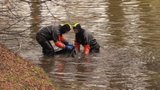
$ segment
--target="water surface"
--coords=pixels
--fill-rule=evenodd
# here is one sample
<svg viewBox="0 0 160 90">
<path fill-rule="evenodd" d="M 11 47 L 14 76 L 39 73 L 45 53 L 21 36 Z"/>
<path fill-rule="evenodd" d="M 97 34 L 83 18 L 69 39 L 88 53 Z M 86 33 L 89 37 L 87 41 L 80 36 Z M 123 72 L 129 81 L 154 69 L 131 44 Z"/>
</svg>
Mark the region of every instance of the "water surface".
<svg viewBox="0 0 160 90">
<path fill-rule="evenodd" d="M 160 26 L 160 0 L 95 0 L 64 0 L 40 1 L 37 3 L 38 0 L 35 0 L 35 2 L 23 2 L 19 2 L 12 0 L 11 3 L 4 2 L 0 1 L 2 6 L 0 10 L 6 10 L 7 7 L 11 8 L 12 12 L 10 11 L 6 11 L 1 13 L 0 32 L 0 42 L 4 44 L 9 48 L 23 57 L 29 59 L 31 62 L 40 66 L 46 71 L 56 85 L 60 87 L 60 90 L 130 90 L 156 90 L 160 89 L 160 75 L 159 77 L 160 69 L 159 71 L 160 65 L 160 30 L 159 32 Z M 35 34 L 41 27 L 52 24 L 56 24 L 61 23 L 66 21 L 71 22 L 80 22 L 83 28 L 89 31 L 91 31 L 101 46 L 101 52 L 96 55 L 92 55 L 87 58 L 83 58 L 79 60 L 77 58 L 67 57 L 62 55 L 58 55 L 52 58 L 44 57 L 41 52 L 41 47 L 37 43 L 35 39 Z M 74 33 L 73 34 L 73 30 L 64 36 L 72 43 L 74 39 Z"/>
</svg>

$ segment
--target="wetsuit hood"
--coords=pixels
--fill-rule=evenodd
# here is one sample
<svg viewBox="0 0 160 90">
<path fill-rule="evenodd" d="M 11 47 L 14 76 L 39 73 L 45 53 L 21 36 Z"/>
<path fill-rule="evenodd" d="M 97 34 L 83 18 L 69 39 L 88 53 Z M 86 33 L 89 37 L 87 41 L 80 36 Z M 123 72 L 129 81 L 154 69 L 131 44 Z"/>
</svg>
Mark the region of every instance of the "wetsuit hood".
<svg viewBox="0 0 160 90">
<path fill-rule="evenodd" d="M 73 29 L 78 29 L 78 30 L 82 29 L 80 24 L 79 23 L 75 23 L 73 26 Z"/>
<path fill-rule="evenodd" d="M 60 25 L 60 30 L 59 28 L 60 34 L 63 34 L 69 32 L 71 29 L 72 28 L 70 24 L 67 23 L 63 25 Z"/>
</svg>

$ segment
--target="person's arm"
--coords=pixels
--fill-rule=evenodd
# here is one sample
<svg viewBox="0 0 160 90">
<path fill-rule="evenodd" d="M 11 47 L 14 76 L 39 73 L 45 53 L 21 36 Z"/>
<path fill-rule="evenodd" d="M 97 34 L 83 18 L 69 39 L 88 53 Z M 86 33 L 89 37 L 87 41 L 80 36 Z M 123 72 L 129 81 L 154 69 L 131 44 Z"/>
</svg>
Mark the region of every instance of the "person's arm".
<svg viewBox="0 0 160 90">
<path fill-rule="evenodd" d="M 89 55 L 91 47 L 90 44 L 90 40 L 92 37 L 92 36 L 89 32 L 85 32 L 84 35 L 85 39 L 84 43 L 85 41 L 84 49 L 84 53 L 85 55 Z"/>
<path fill-rule="evenodd" d="M 89 55 L 90 51 L 90 45 L 88 44 L 84 46 L 84 53 L 85 55 Z"/>
<path fill-rule="evenodd" d="M 56 46 L 60 48 L 65 48 L 66 47 L 65 44 L 60 41 L 58 31 L 57 33 L 56 31 L 52 33 L 53 40 Z"/>
<path fill-rule="evenodd" d="M 80 51 L 80 44 L 79 43 L 75 41 L 74 45 L 75 43 L 75 48 L 79 53 Z"/>
<path fill-rule="evenodd" d="M 73 50 L 74 46 L 65 41 L 64 36 L 63 38 L 62 34 L 60 38 L 60 34 L 58 40 L 60 41 L 55 42 L 55 44 L 57 47 L 69 50 Z"/>
<path fill-rule="evenodd" d="M 65 48 L 66 47 L 65 44 L 64 45 L 61 41 L 57 41 L 56 43 L 55 41 L 55 45 L 60 48 Z"/>
<path fill-rule="evenodd" d="M 68 45 L 68 43 L 65 39 L 63 35 L 59 35 L 59 40 L 66 45 Z"/>
</svg>

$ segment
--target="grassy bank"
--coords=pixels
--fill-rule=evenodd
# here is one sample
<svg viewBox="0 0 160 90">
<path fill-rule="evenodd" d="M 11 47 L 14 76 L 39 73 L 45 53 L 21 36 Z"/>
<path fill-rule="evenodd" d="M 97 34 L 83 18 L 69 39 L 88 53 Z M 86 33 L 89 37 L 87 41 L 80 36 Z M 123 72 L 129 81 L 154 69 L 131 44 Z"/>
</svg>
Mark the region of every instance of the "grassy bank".
<svg viewBox="0 0 160 90">
<path fill-rule="evenodd" d="M 5 46 L 0 45 L 0 90 L 54 90 L 54 88 L 46 73 L 39 67 L 35 65 L 34 65 L 27 60 L 24 59 L 10 51 L 4 47 Z"/>
</svg>

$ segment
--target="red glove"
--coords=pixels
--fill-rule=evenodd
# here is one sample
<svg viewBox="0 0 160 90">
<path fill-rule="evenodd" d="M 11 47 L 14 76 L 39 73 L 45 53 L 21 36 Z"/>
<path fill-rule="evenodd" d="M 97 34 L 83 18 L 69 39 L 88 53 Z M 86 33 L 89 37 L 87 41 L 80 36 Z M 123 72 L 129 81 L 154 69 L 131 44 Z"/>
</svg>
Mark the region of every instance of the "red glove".
<svg viewBox="0 0 160 90">
<path fill-rule="evenodd" d="M 88 44 L 84 46 L 84 53 L 85 55 L 89 55 L 90 51 L 90 45 Z"/>
<path fill-rule="evenodd" d="M 61 41 L 57 41 L 56 43 L 55 41 L 55 45 L 60 48 L 65 48 L 66 47 Z"/>
<path fill-rule="evenodd" d="M 65 41 L 64 37 L 61 35 L 59 35 L 59 40 L 63 42 L 64 41 Z"/>
</svg>

